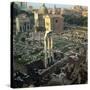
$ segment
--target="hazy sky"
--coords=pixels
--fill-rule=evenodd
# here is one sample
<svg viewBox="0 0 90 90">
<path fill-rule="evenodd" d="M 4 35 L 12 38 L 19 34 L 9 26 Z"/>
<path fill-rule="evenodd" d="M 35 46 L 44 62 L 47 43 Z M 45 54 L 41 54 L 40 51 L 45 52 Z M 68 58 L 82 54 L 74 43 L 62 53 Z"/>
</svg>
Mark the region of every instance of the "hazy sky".
<svg viewBox="0 0 90 90">
<path fill-rule="evenodd" d="M 48 8 L 54 8 L 54 5 L 56 5 L 57 9 L 58 7 L 63 8 L 70 8 L 74 5 L 68 5 L 58 4 L 49 4 L 45 3 L 45 6 Z M 41 5 L 42 7 L 42 3 L 35 3 L 29 2 L 28 1 L 27 6 L 33 6 L 33 8 L 40 8 Z"/>
</svg>

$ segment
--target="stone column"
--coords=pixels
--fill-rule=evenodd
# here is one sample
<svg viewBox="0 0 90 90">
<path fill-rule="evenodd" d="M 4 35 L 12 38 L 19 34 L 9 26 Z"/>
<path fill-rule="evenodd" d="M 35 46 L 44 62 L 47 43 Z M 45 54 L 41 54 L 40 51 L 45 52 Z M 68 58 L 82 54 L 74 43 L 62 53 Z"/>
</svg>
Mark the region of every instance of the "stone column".
<svg viewBox="0 0 90 90">
<path fill-rule="evenodd" d="M 48 53 L 47 51 L 48 55 L 48 60 L 49 58 L 48 64 L 50 64 L 51 60 L 51 42 L 50 37 L 47 37 L 47 42 L 48 46 L 47 44 L 48 51 L 47 49 Z"/>
<path fill-rule="evenodd" d="M 23 32 L 25 31 L 25 26 L 23 25 L 22 33 Z"/>
<path fill-rule="evenodd" d="M 20 19 L 16 18 L 16 35 L 20 30 L 20 25 L 19 20 Z"/>
<path fill-rule="evenodd" d="M 54 58 L 53 51 L 53 36 L 51 36 L 51 52 L 52 62 L 54 62 Z"/>
<path fill-rule="evenodd" d="M 45 60 L 44 63 L 46 69 L 47 67 L 47 40 L 45 36 L 44 39 L 44 48 L 45 56 Z"/>
<path fill-rule="evenodd" d="M 29 23 L 27 23 L 26 26 L 26 31 L 29 31 L 30 27 Z"/>
<path fill-rule="evenodd" d="M 44 45 L 45 57 L 45 67 L 48 67 L 46 66 L 52 64 L 53 60 L 54 62 L 53 49 L 53 40 L 52 36 L 50 32 L 46 32 L 44 38 Z M 48 60 L 49 60 L 49 61 L 48 62 Z"/>
<path fill-rule="evenodd" d="M 31 28 L 30 22 L 29 25 L 29 32 Z"/>
<path fill-rule="evenodd" d="M 26 33 L 28 29 L 28 24 L 26 22 L 25 27 L 26 31 L 25 29 Z"/>
<path fill-rule="evenodd" d="M 30 24 L 28 24 L 28 31 L 30 31 Z"/>
<path fill-rule="evenodd" d="M 23 25 L 21 25 L 21 30 L 19 31 L 23 32 Z"/>
</svg>

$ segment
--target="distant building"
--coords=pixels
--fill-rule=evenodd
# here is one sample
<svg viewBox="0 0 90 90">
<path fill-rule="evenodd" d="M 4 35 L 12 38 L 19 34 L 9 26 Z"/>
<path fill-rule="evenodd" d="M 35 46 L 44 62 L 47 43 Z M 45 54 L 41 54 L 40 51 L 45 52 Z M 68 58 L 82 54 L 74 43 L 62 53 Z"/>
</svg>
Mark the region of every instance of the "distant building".
<svg viewBox="0 0 90 90">
<path fill-rule="evenodd" d="M 63 15 L 72 15 L 81 16 L 81 12 L 77 11 L 78 10 L 68 9 L 64 9 L 63 11 Z"/>
<path fill-rule="evenodd" d="M 45 5 L 46 4 L 43 4 L 38 11 L 39 12 L 34 12 L 34 16 L 35 24 L 35 31 L 45 31 L 45 20 L 44 19 L 45 15 L 49 14 L 48 13 L 48 10 Z"/>
<path fill-rule="evenodd" d="M 63 15 L 70 15 L 83 16 L 88 16 L 88 12 L 87 7 L 83 6 L 74 6 L 70 9 L 64 9 L 63 11 Z"/>
<path fill-rule="evenodd" d="M 36 32 L 38 27 L 38 29 L 39 31 L 52 30 L 54 30 L 56 32 L 61 32 L 59 31 L 63 30 L 63 22 L 64 22 L 63 18 L 60 14 L 61 9 L 59 8 L 58 10 L 55 6 L 53 10 L 51 9 L 50 9 L 48 10 L 45 5 L 46 4 L 43 4 L 38 11 L 39 12 L 35 12 L 34 14 L 35 22 L 35 27 L 37 27 L 36 29 Z M 47 12 L 50 10 L 51 10 L 49 13 Z"/>
<path fill-rule="evenodd" d="M 56 14 L 60 15 L 61 13 L 61 8 L 57 8 L 55 4 L 54 6 L 54 9 L 52 10 L 52 14 L 55 14 L 58 15 Z"/>
<path fill-rule="evenodd" d="M 20 7 L 18 8 L 25 9 L 27 8 L 27 2 L 14 2 Z"/>
<path fill-rule="evenodd" d="M 29 31 L 33 28 L 34 24 L 34 13 L 33 13 L 30 11 L 28 11 L 27 4 L 26 2 L 16 2 L 16 4 L 17 4 L 19 8 L 18 7 L 19 11 L 18 15 L 17 15 L 15 20 L 16 28 L 16 33 L 20 32 L 24 32 Z"/>
<path fill-rule="evenodd" d="M 20 13 L 16 18 L 16 33 L 20 32 L 24 32 L 32 30 L 32 29 L 34 25 L 34 14 L 33 13 L 29 13 L 24 11 Z"/>
<path fill-rule="evenodd" d="M 81 13 L 81 16 L 86 16 L 84 17 L 88 16 L 88 8 L 85 6 L 75 6 L 74 5 L 73 10 L 79 13 Z"/>
<path fill-rule="evenodd" d="M 88 11 L 86 10 L 82 12 L 82 16 L 87 17 L 88 17 Z"/>
<path fill-rule="evenodd" d="M 29 9 L 27 10 L 32 12 L 33 11 L 33 7 L 31 6 L 30 6 L 27 8 Z"/>
<path fill-rule="evenodd" d="M 38 12 L 38 13 L 43 15 L 48 14 L 48 10 L 46 6 L 45 5 L 44 3 L 40 8 Z"/>
<path fill-rule="evenodd" d="M 45 18 L 45 27 L 47 31 L 50 31 L 51 30 L 56 33 L 61 33 L 61 32 L 63 29 L 64 22 L 63 24 L 64 20 L 64 18 L 62 16 L 58 15 L 46 15 Z"/>
<path fill-rule="evenodd" d="M 52 14 L 53 9 L 52 8 L 48 8 L 48 14 Z"/>
</svg>

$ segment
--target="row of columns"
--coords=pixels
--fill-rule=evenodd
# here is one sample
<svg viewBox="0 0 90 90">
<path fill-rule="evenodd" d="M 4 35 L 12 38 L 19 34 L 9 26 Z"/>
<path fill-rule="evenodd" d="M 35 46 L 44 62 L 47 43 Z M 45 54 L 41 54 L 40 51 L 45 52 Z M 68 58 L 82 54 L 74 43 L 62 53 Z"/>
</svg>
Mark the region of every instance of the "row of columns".
<svg viewBox="0 0 90 90">
<path fill-rule="evenodd" d="M 46 69 L 50 64 L 52 64 L 54 61 L 53 48 L 53 39 L 52 35 L 50 36 L 47 34 L 48 35 L 44 36 L 44 46 L 45 58 L 45 62 L 44 63 Z"/>
<path fill-rule="evenodd" d="M 23 24 L 21 24 L 20 27 L 20 31 L 23 32 L 30 30 L 30 22 L 29 24 L 25 23 Z"/>
<path fill-rule="evenodd" d="M 30 30 L 31 27 L 30 22 L 20 22 L 20 21 L 17 17 L 16 19 L 16 33 L 20 32 L 24 32 Z"/>
</svg>

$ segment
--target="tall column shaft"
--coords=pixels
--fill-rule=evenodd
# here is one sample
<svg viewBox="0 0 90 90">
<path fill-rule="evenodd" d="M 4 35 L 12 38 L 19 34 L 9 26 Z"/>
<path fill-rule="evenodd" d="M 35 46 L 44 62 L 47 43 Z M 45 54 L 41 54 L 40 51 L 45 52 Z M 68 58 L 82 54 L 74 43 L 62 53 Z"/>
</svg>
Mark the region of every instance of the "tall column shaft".
<svg viewBox="0 0 90 90">
<path fill-rule="evenodd" d="M 20 30 L 20 25 L 19 20 L 20 19 L 16 18 L 16 35 Z"/>
<path fill-rule="evenodd" d="M 45 58 L 45 62 L 44 63 L 46 69 L 47 67 L 47 42 L 45 41 L 47 41 L 45 37 L 44 40 L 44 46 Z"/>
</svg>

